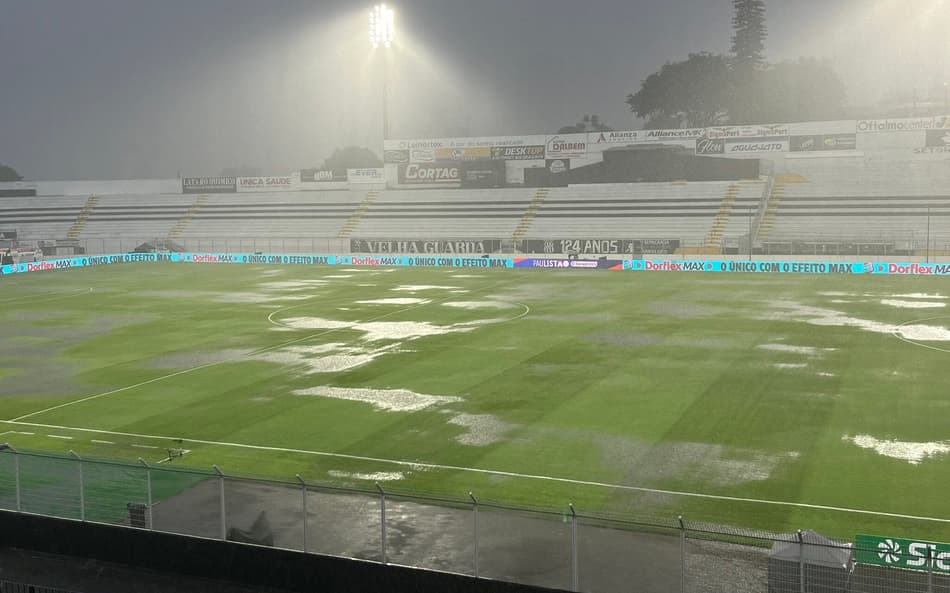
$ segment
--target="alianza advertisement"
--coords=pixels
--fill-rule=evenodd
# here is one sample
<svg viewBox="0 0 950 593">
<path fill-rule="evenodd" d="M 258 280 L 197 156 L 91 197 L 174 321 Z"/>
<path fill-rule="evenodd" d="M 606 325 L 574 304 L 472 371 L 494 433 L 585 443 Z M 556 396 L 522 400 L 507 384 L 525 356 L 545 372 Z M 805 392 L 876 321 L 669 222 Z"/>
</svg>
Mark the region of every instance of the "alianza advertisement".
<svg viewBox="0 0 950 593">
<path fill-rule="evenodd" d="M 496 268 L 568 269 L 576 270 L 595 269 L 666 272 L 757 273 L 883 275 L 950 276 L 950 263 L 836 262 L 714 260 L 638 260 L 547 258 L 508 258 L 432 255 L 336 255 L 233 253 L 126 253 L 56 259 L 0 266 L 0 276 L 117 264 L 166 262 L 173 263 L 359 266 Z"/>
</svg>

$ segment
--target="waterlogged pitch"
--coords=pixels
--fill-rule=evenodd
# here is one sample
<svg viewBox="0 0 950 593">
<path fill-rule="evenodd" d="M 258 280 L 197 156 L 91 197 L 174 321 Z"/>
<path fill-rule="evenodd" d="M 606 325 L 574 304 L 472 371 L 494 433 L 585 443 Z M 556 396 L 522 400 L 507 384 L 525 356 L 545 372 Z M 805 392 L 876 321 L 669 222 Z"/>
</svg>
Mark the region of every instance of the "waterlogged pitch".
<svg viewBox="0 0 950 593">
<path fill-rule="evenodd" d="M 570 502 L 585 512 L 634 517 L 675 517 L 781 530 L 810 527 L 847 538 L 859 531 L 950 538 L 947 524 L 891 516 L 950 517 L 943 488 L 949 483 L 950 284 L 939 278 L 604 272 L 131 264 L 104 268 L 57 271 L 4 278 L 0 284 L 0 440 L 18 448 L 157 462 L 174 446 L 188 452 L 166 463 L 205 468 L 218 463 L 226 472 L 367 487 L 379 480 L 387 489 L 461 497 L 472 491 L 484 500 L 562 508 Z"/>
</svg>

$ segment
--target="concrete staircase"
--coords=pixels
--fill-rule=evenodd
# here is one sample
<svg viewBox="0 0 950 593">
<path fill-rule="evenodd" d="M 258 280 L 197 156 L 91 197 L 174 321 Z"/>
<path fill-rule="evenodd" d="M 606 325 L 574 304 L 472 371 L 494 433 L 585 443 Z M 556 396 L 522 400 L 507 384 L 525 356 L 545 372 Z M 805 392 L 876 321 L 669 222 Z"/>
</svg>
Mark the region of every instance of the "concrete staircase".
<svg viewBox="0 0 950 593">
<path fill-rule="evenodd" d="M 73 240 L 78 239 L 90 215 L 98 203 L 99 199 L 97 196 L 90 196 L 88 197 L 84 206 L 71 226 L 66 235 L 66 238 Z"/>
<path fill-rule="evenodd" d="M 710 228 L 704 241 L 704 247 L 709 248 L 721 248 L 723 234 L 732 214 L 733 209 L 740 190 L 739 184 L 731 184 L 727 189 L 722 200 L 718 211 L 714 218 Z"/>
<path fill-rule="evenodd" d="M 338 238 L 348 238 L 358 225 L 364 215 L 378 199 L 379 191 L 368 191 L 364 198 L 354 212 L 343 225 L 337 235 Z"/>
<path fill-rule="evenodd" d="M 768 199 L 768 204 L 757 229 L 756 239 L 760 241 L 766 241 L 774 226 L 777 211 L 785 195 L 785 188 L 787 181 L 783 176 L 776 176 L 770 193 Z"/>
<path fill-rule="evenodd" d="M 524 238 L 531 226 L 538 211 L 542 206 L 550 191 L 548 188 L 538 188 L 533 198 L 513 234 L 512 239 L 518 241 Z"/>
<path fill-rule="evenodd" d="M 182 218 L 178 220 L 174 227 L 167 233 L 166 240 L 171 240 L 179 238 L 195 216 L 207 202 L 208 196 L 204 195 L 198 195 L 191 207 L 186 211 Z"/>
</svg>

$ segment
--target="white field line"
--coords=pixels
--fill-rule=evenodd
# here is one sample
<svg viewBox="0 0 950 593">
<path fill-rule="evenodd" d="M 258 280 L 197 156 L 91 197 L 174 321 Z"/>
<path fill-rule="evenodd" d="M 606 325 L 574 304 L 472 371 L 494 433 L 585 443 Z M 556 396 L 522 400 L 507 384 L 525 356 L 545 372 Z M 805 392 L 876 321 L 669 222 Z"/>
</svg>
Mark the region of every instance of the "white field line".
<svg viewBox="0 0 950 593">
<path fill-rule="evenodd" d="M 135 448 L 148 449 L 157 449 L 160 448 L 156 446 L 137 444 L 131 444 L 131 447 Z"/>
<path fill-rule="evenodd" d="M 52 434 L 48 434 L 47 437 L 52 438 L 67 440 L 71 440 L 74 438 L 71 436 L 58 435 Z"/>
<path fill-rule="evenodd" d="M 937 316 L 905 322 L 898 325 L 892 335 L 902 341 L 909 344 L 923 348 L 945 353 L 950 353 L 950 349 L 947 349 L 917 342 L 904 338 L 899 332 L 900 328 L 909 325 L 940 319 L 946 319 L 950 316 L 944 315 Z"/>
<path fill-rule="evenodd" d="M 36 434 L 33 432 L 13 431 L 11 432 L 14 434 L 24 435 L 27 436 L 32 436 Z"/>
<path fill-rule="evenodd" d="M 93 439 L 92 438 L 91 442 L 97 444 L 101 444 L 112 445 L 116 444 L 112 441 L 110 441 Z"/>
<path fill-rule="evenodd" d="M 131 385 L 96 394 L 26 414 L 11 420 L 15 422 L 56 410 L 130 390 L 150 384 L 197 371 L 203 369 L 238 360 L 237 358 L 207 363 L 158 377 Z M 332 332 L 337 330 L 332 329 L 285 342 L 272 346 L 259 349 L 251 352 L 248 356 L 259 354 L 305 340 Z"/>
<path fill-rule="evenodd" d="M 233 359 L 217 361 L 200 365 L 144 381 L 131 385 L 92 395 L 40 410 L 11 419 L 15 422 L 67 407 L 134 389 L 140 387 L 214 366 L 237 361 L 237 357 Z M 252 356 L 281 348 L 293 344 L 332 333 L 345 328 L 335 328 L 326 330 L 300 338 L 283 342 L 275 345 L 258 349 L 251 352 L 245 356 Z M 433 301 L 407 307 L 371 318 L 365 321 L 370 322 L 428 305 L 448 300 L 455 297 L 448 297 L 439 301 Z M 268 315 L 268 321 L 273 324 L 281 324 L 272 320 L 272 316 L 276 313 L 303 306 L 310 303 L 303 304 L 278 310 Z M 525 309 L 524 314 L 507 321 L 512 321 L 528 314 L 531 310 L 526 305 L 522 305 Z M 494 288 L 502 283 L 495 284 L 472 292 Z"/>
<path fill-rule="evenodd" d="M 22 425 L 52 429 L 66 430 L 123 436 L 137 438 L 187 442 L 203 445 L 229 447 L 272 452 L 289 453 L 395 465 L 401 467 L 464 472 L 486 475 L 518 478 L 646 493 L 724 501 L 860 514 L 882 517 L 928 521 L 950 524 L 950 518 L 933 517 L 797 502 L 739 497 L 660 489 L 535 474 L 418 462 L 291 448 L 205 440 L 201 439 L 140 434 L 85 428 L 60 426 L 0 420 L 0 423 Z"/>
<path fill-rule="evenodd" d="M 0 300 L 0 304 L 8 304 L 23 301 L 29 301 L 30 303 L 39 302 L 43 302 L 65 298 L 69 298 L 81 293 L 90 293 L 94 291 L 94 288 L 85 289 L 78 289 L 60 293 L 54 293 L 51 295 L 44 296 L 30 295 L 25 295 L 18 297 L 8 299 Z"/>
<path fill-rule="evenodd" d="M 15 432 L 13 431 L 8 431 L 0 433 L 0 437 L 2 437 L 6 435 Z"/>
</svg>

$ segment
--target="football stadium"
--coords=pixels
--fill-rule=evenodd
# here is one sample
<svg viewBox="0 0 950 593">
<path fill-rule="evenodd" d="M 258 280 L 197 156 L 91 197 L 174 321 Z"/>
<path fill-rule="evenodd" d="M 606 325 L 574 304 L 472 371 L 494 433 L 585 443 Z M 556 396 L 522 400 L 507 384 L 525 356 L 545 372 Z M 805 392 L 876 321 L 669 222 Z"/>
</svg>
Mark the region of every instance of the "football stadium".
<svg viewBox="0 0 950 593">
<path fill-rule="evenodd" d="M 950 373 L 950 114 L 923 115 L 483 136 L 383 137 L 379 167 L 289 169 L 274 175 L 210 175 L 213 171 L 155 179 L 0 182 L 0 510 L 4 548 L 83 558 L 129 566 L 282 590 L 300 590 L 263 569 L 296 561 L 321 590 L 531 591 L 535 587 L 579 591 L 933 592 L 950 584 L 949 514 L 942 489 L 950 480 L 946 387 Z M 8 550 L 6 559 L 24 572 L 0 572 L 0 592 L 34 582 L 45 591 L 76 591 Z M 193 558 L 207 555 L 231 566 L 218 576 Z"/>
</svg>

